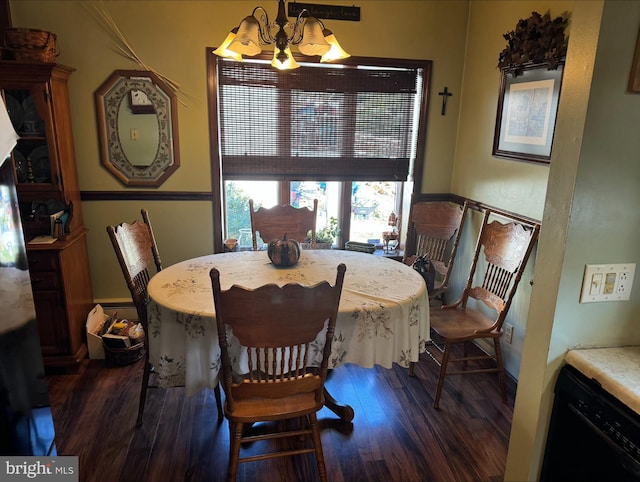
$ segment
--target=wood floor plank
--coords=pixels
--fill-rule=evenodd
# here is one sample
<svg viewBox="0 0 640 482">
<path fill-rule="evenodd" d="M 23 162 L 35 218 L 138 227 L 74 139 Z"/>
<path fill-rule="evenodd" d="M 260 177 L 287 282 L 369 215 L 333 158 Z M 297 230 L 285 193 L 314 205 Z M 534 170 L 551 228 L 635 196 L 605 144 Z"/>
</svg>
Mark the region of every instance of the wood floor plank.
<svg viewBox="0 0 640 482">
<path fill-rule="evenodd" d="M 503 477 L 512 415 L 515 386 L 511 382 L 508 403 L 502 404 L 495 374 L 448 378 L 445 384 L 439 410 L 432 408 L 438 368 L 424 355 L 416 366 L 414 377 L 409 377 L 407 369 L 397 366 L 390 369 L 345 365 L 333 371 L 327 386 L 335 399 L 352 406 L 356 414 L 352 424 L 342 421 L 326 408 L 318 413 L 329 480 L 337 482 L 364 481 L 500 481 Z M 59 455 L 79 455 L 81 482 L 174 482 L 226 481 L 229 440 L 228 423 L 218 424 L 213 390 L 205 390 L 186 398 L 183 388 L 149 388 L 142 427 L 135 427 L 142 364 L 110 368 L 99 360 L 91 360 L 85 372 L 79 375 L 52 375 L 48 377 L 50 398 L 56 430 L 56 444 Z M 319 481 L 314 455 L 307 455 L 240 464 L 237 481 Z M 265 446 L 255 442 L 246 449 L 256 454 Z M 284 441 L 270 441 L 269 448 L 281 447 Z"/>
</svg>

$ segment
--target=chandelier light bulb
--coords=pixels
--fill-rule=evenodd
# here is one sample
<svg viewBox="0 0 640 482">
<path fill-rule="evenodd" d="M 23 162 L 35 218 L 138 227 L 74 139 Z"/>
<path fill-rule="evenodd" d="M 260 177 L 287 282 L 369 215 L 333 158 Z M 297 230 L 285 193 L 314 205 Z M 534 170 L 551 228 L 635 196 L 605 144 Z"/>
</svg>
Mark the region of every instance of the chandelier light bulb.
<svg viewBox="0 0 640 482">
<path fill-rule="evenodd" d="M 323 33 L 326 41 L 330 46 L 329 51 L 324 54 L 321 58 L 321 62 L 325 62 L 344 59 L 350 57 L 351 55 L 342 49 L 335 36 L 329 29 L 325 29 Z"/>
<path fill-rule="evenodd" d="M 315 17 L 309 17 L 305 23 L 303 29 L 303 36 L 300 43 L 298 45 L 298 49 L 305 55 L 311 56 L 318 55 L 324 55 L 330 50 L 331 46 L 325 39 L 320 22 Z"/>
<path fill-rule="evenodd" d="M 242 62 L 243 59 L 241 54 L 228 50 L 228 46 L 233 42 L 236 37 L 238 29 L 237 27 L 231 31 L 221 45 L 216 49 L 212 52 L 216 55 L 227 58 Z"/>
<path fill-rule="evenodd" d="M 280 70 L 290 70 L 295 69 L 301 67 L 295 60 L 293 56 L 289 47 L 284 50 L 284 52 L 288 58 L 282 63 L 278 58 L 278 49 L 274 49 L 274 56 L 271 65 L 276 68 Z"/>
<path fill-rule="evenodd" d="M 262 52 L 259 39 L 260 25 L 256 18 L 252 16 L 247 16 L 240 24 L 235 38 L 226 49 L 242 55 L 254 56 Z"/>
</svg>

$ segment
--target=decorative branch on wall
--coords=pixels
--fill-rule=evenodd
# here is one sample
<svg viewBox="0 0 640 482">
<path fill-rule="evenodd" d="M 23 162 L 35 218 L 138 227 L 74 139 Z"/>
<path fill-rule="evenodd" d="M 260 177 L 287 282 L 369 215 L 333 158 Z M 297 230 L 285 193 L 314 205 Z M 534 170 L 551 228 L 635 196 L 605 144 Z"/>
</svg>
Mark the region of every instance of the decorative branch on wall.
<svg viewBox="0 0 640 482">
<path fill-rule="evenodd" d="M 521 75 L 525 65 L 534 64 L 547 64 L 549 70 L 555 69 L 563 61 L 567 51 L 568 39 L 564 34 L 569 22 L 568 14 L 551 19 L 549 12 L 542 15 L 534 11 L 530 17 L 519 21 L 515 29 L 503 35 L 508 44 L 499 56 L 498 69 L 508 69 L 515 76 Z"/>
<path fill-rule="evenodd" d="M 101 2 L 94 7 L 99 17 L 97 20 L 102 22 L 108 33 L 115 37 L 115 42 L 113 46 L 113 50 L 127 59 L 135 62 L 140 66 L 140 70 L 145 70 L 153 73 L 164 81 L 170 89 L 176 93 L 183 93 L 180 88 L 180 84 L 159 72 L 147 64 L 140 58 L 119 28 L 116 23 L 107 10 L 103 7 Z M 185 105 L 179 98 L 178 101 Z"/>
</svg>

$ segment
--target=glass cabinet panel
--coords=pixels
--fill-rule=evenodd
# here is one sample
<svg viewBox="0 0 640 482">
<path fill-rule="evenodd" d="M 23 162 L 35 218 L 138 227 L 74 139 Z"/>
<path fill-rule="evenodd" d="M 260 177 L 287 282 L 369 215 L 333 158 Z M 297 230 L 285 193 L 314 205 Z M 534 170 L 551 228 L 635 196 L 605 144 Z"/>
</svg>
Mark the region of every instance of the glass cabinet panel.
<svg viewBox="0 0 640 482">
<path fill-rule="evenodd" d="M 13 152 L 14 165 L 18 184 L 51 184 L 53 180 L 52 171 L 46 134 L 46 125 L 39 112 L 34 97 L 34 92 L 30 89 L 7 89 L 4 93 L 5 101 L 9 115 L 14 128 L 20 137 L 17 145 Z"/>
</svg>

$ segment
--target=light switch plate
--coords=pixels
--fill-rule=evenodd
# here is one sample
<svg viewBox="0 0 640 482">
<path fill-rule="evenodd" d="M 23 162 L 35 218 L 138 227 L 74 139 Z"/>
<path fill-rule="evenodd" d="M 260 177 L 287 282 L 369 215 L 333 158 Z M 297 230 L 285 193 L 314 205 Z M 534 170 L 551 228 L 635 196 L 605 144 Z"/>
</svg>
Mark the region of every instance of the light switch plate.
<svg viewBox="0 0 640 482">
<path fill-rule="evenodd" d="M 636 263 L 623 263 L 621 264 L 609 264 L 585 265 L 585 267 L 580 302 L 583 303 L 607 301 L 620 301 L 629 300 L 634 278 Z"/>
</svg>

